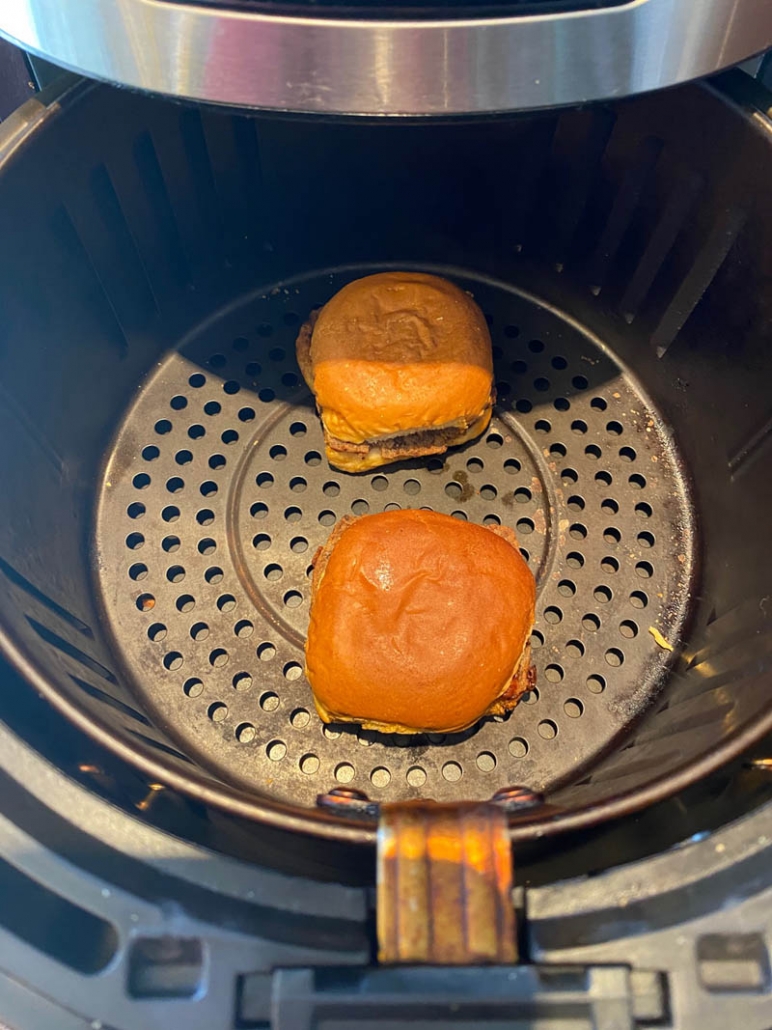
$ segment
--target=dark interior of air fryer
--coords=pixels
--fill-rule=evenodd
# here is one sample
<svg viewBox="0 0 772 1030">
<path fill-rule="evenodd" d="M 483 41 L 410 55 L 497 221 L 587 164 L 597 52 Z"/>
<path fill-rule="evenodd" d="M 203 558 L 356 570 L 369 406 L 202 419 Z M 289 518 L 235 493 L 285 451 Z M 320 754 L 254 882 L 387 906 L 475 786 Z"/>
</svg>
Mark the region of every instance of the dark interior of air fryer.
<svg viewBox="0 0 772 1030">
<path fill-rule="evenodd" d="M 356 788 L 378 802 L 408 798 L 481 799 L 519 783 L 545 793 L 552 812 L 566 816 L 629 801 L 639 806 L 699 778 L 770 725 L 769 421 L 772 374 L 772 143 L 768 126 L 707 85 L 581 109 L 471 121 L 388 123 L 270 118 L 201 109 L 81 84 L 3 169 L 0 263 L 0 561 L 6 652 L 56 708 L 42 709 L 45 735 L 55 739 L 66 713 L 123 754 L 145 755 L 200 791 L 272 806 L 272 812 L 316 812 L 316 796 L 338 786 Z M 320 723 L 302 672 L 311 558 L 341 516 L 420 506 L 476 522 L 514 527 L 539 588 L 533 643 L 538 683 L 513 713 L 457 735 L 386 736 Z M 294 361 L 294 339 L 304 318 L 352 278 L 386 268 L 436 271 L 469 289 L 489 319 L 499 402 L 486 435 L 445 455 L 350 476 L 327 465 L 315 408 Z"/>
</svg>

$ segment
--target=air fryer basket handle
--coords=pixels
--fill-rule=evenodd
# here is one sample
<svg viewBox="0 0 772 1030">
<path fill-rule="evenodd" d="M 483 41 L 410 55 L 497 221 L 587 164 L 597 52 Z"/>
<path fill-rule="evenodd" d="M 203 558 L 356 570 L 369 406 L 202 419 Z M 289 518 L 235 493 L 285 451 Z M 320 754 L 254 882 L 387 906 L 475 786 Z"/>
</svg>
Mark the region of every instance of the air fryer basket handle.
<svg viewBox="0 0 772 1030">
<path fill-rule="evenodd" d="M 512 903 L 513 863 L 506 811 L 493 803 L 441 804 L 430 801 L 418 801 L 382 806 L 378 834 L 377 895 L 377 927 L 380 963 L 420 963 L 436 965 L 507 964 L 517 960 L 514 907 Z"/>
</svg>

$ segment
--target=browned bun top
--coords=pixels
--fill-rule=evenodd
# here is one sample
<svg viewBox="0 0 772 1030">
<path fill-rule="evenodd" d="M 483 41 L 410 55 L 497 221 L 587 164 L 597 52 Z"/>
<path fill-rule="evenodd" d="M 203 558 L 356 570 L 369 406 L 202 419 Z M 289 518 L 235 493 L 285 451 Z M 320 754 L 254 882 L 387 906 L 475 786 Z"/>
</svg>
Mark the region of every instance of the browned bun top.
<svg viewBox="0 0 772 1030">
<path fill-rule="evenodd" d="M 306 671 L 319 707 L 329 718 L 353 721 L 381 728 L 398 727 L 447 733 L 473 725 L 508 687 L 522 657 L 534 622 L 535 580 L 514 543 L 514 534 L 498 533 L 433 512 L 402 510 L 361 517 L 335 533 L 329 551 L 314 573 L 310 626 L 306 646 Z"/>
<path fill-rule="evenodd" d="M 448 426 L 467 427 L 490 407 L 493 372 L 490 335 L 484 316 L 473 299 L 456 285 L 440 277 L 416 272 L 385 272 L 359 279 L 342 288 L 319 312 L 312 327 L 307 357 L 299 353 L 304 373 L 314 391 L 327 432 L 339 439 L 355 443 L 404 432 Z"/>
</svg>

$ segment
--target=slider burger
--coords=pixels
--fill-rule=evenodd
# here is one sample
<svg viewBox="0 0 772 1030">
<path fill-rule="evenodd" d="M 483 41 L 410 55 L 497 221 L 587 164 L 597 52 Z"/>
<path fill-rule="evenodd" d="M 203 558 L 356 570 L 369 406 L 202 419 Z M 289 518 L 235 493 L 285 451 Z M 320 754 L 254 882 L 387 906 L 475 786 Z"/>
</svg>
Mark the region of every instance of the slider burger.
<svg viewBox="0 0 772 1030">
<path fill-rule="evenodd" d="M 331 465 L 349 472 L 358 472 L 405 459 L 444 453 L 450 447 L 468 442 L 481 434 L 489 425 L 494 397 L 491 341 L 485 318 L 472 298 L 455 285 L 437 276 L 411 272 L 388 272 L 364 277 L 345 286 L 301 327 L 296 346 L 298 362 L 306 382 L 314 394 L 324 430 L 327 457 Z"/>
<path fill-rule="evenodd" d="M 350 722 L 385 733 L 456 732 L 472 726 L 485 715 L 503 715 L 515 707 L 521 695 L 532 686 L 536 677 L 530 663 L 530 636 L 534 620 L 535 583 L 510 528 L 472 525 L 441 514 L 419 510 L 398 510 L 361 517 L 342 519 L 314 560 L 310 622 L 305 653 L 307 675 L 321 719 L 328 723 Z"/>
</svg>

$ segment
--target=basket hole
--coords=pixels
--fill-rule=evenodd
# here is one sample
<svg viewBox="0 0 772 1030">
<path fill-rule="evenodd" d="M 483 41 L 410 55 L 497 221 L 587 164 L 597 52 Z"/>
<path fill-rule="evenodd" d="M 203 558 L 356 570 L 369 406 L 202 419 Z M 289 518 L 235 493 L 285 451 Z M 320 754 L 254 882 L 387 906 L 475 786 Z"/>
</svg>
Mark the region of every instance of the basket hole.
<svg viewBox="0 0 772 1030">
<path fill-rule="evenodd" d="M 266 471 L 259 473 L 256 477 L 256 485 L 262 489 L 269 489 L 274 483 L 274 478 L 272 474 Z"/>
<path fill-rule="evenodd" d="M 153 642 L 159 642 L 165 639 L 167 635 L 167 627 L 160 623 L 155 623 L 149 627 L 147 634 L 149 639 Z"/>
<path fill-rule="evenodd" d="M 188 381 L 189 385 L 194 389 L 198 389 L 204 386 L 206 382 L 206 376 L 200 373 L 196 373 L 189 376 Z"/>
<path fill-rule="evenodd" d="M 653 577 L 653 567 L 649 562 L 643 561 L 636 564 L 635 569 L 637 575 L 641 578 L 647 579 Z"/>
<path fill-rule="evenodd" d="M 182 667 L 184 659 L 181 653 L 173 651 L 166 654 L 163 659 L 163 666 L 169 671 L 175 671 Z"/>
<path fill-rule="evenodd" d="M 227 359 L 225 355 L 221 353 L 216 353 L 209 358 L 208 363 L 212 369 L 221 369 L 227 364 Z"/>
<path fill-rule="evenodd" d="M 340 485 L 335 482 L 326 482 L 323 487 L 323 492 L 325 496 L 332 497 L 337 497 L 340 493 Z"/>
<path fill-rule="evenodd" d="M 205 427 L 200 424 L 193 424 L 188 429 L 187 434 L 191 439 L 196 440 L 205 436 L 206 432 Z"/>
<path fill-rule="evenodd" d="M 175 603 L 177 610 L 184 614 L 188 613 L 195 608 L 195 600 L 193 596 L 188 594 L 185 594 L 178 597 Z"/>
<path fill-rule="evenodd" d="M 612 598 L 612 593 L 611 589 L 604 585 L 599 585 L 594 589 L 593 594 L 594 597 L 597 602 L 605 604 L 610 602 Z"/>
<path fill-rule="evenodd" d="M 483 521 L 483 525 L 488 526 L 497 526 L 501 525 L 501 521 L 500 517 L 496 515 L 491 513 L 484 516 Z"/>
<path fill-rule="evenodd" d="M 527 414 L 532 410 L 533 406 L 531 402 L 525 398 L 521 398 L 516 401 L 515 408 L 519 413 L 523 414 Z"/>
<path fill-rule="evenodd" d="M 292 661 L 285 664 L 283 671 L 284 678 L 290 681 L 297 681 L 302 675 L 303 670 L 301 665 L 297 662 Z"/>
<path fill-rule="evenodd" d="M 648 605 L 648 596 L 642 591 L 635 591 L 630 594 L 630 602 L 633 607 L 640 609 L 646 608 Z"/>
<path fill-rule="evenodd" d="M 273 740 L 266 747 L 266 754 L 270 761 L 281 761 L 285 756 L 287 751 L 286 744 L 280 740 Z"/>
<path fill-rule="evenodd" d="M 222 454 L 213 454 L 208 461 L 209 468 L 216 471 L 224 467 L 227 463 L 227 459 Z"/>
<path fill-rule="evenodd" d="M 272 402 L 275 398 L 275 391 L 270 388 L 263 388 L 258 392 L 258 396 L 262 403 L 268 403 Z"/>
<path fill-rule="evenodd" d="M 252 542 L 255 549 L 263 551 L 270 548 L 272 541 L 271 537 L 267 534 L 259 534 L 254 537 Z"/>
<path fill-rule="evenodd" d="M 480 473 L 484 468 L 484 462 L 480 458 L 472 457 L 467 461 L 466 466 L 470 473 Z M 506 469 L 506 462 L 505 467 Z"/>
<path fill-rule="evenodd" d="M 531 646 L 534 648 L 538 648 L 544 645 L 544 637 L 542 633 L 538 630 L 534 629 L 531 634 L 530 639 Z"/>
<path fill-rule="evenodd" d="M 209 526 L 214 522 L 215 518 L 214 512 L 210 509 L 200 509 L 196 515 L 196 520 L 199 525 L 204 526 Z"/>
<path fill-rule="evenodd" d="M 608 422 L 606 426 L 606 430 L 609 434 L 615 436 L 621 436 L 624 430 L 622 424 L 615 420 L 613 420 Z"/>
<path fill-rule="evenodd" d="M 207 498 L 215 495 L 218 491 L 218 485 L 212 481 L 207 481 L 201 484 L 200 491 L 201 495 Z"/>
<path fill-rule="evenodd" d="M 601 622 L 598 616 L 592 613 L 587 613 L 582 618 L 582 627 L 589 632 L 597 632 L 600 628 Z"/>
<path fill-rule="evenodd" d="M 604 677 L 597 674 L 592 674 L 587 678 L 586 683 L 588 688 L 592 693 L 599 694 L 605 690 L 606 686 L 606 682 Z"/>
<path fill-rule="evenodd" d="M 176 395 L 170 399 L 170 405 L 173 409 L 178 411 L 183 410 L 187 407 L 188 402 L 186 397 L 182 395 Z"/>
<path fill-rule="evenodd" d="M 215 552 L 217 548 L 217 542 L 212 538 L 204 538 L 198 542 L 198 550 L 200 554 L 207 556 Z"/>
<path fill-rule="evenodd" d="M 302 510 L 296 506 L 291 506 L 284 510 L 284 518 L 286 522 L 293 523 L 299 521 L 302 517 Z"/>
<path fill-rule="evenodd" d="M 621 635 L 627 639 L 632 639 L 637 636 L 639 631 L 638 626 L 633 620 L 625 620 L 619 625 Z"/>
<path fill-rule="evenodd" d="M 503 445 L 503 439 L 501 435 L 497 433 L 490 433 L 487 437 L 485 442 L 488 447 L 492 449 L 500 449 Z"/>
<path fill-rule="evenodd" d="M 419 481 L 414 479 L 408 479 L 403 485 L 403 491 L 408 495 L 413 496 L 418 495 L 421 491 L 421 485 Z"/>
<path fill-rule="evenodd" d="M 585 649 L 584 645 L 581 641 L 574 639 L 567 642 L 565 650 L 567 655 L 572 658 L 582 658 L 585 653 Z"/>
<path fill-rule="evenodd" d="M 571 495 L 566 502 L 569 510 L 573 512 L 579 512 L 585 509 L 585 502 L 584 498 L 578 495 Z"/>
<path fill-rule="evenodd" d="M 259 703 L 262 710 L 272 712 L 278 709 L 280 702 L 278 695 L 272 691 L 266 691 L 261 695 Z"/>
<path fill-rule="evenodd" d="M 577 569 L 583 567 L 585 563 L 585 558 L 580 552 L 572 551 L 574 552 L 569 552 L 566 558 L 566 562 L 569 567 Z"/>
<path fill-rule="evenodd" d="M 185 569 L 180 565 L 175 565 L 168 568 L 166 572 L 166 577 L 168 581 L 174 584 L 181 582 L 184 580 L 186 573 Z"/>
<path fill-rule="evenodd" d="M 215 416 L 221 412 L 221 404 L 217 401 L 212 400 L 208 402 L 204 405 L 204 412 L 209 416 Z"/>
<path fill-rule="evenodd" d="M 237 622 L 234 627 L 234 634 L 240 638 L 245 639 L 251 636 L 254 630 L 254 624 L 250 621 L 245 619 Z"/>
<path fill-rule="evenodd" d="M 255 410 L 249 406 L 244 406 L 239 410 L 238 415 L 239 420 L 244 423 L 249 423 L 255 420 Z"/>
<path fill-rule="evenodd" d="M 375 476 L 371 481 L 371 486 L 374 491 L 379 492 L 385 492 L 388 487 L 388 481 L 386 477 L 382 476 Z"/>
<path fill-rule="evenodd" d="M 450 498 L 454 500 L 460 499 L 463 491 L 461 484 L 454 481 L 446 484 L 444 490 L 445 494 Z"/>
<path fill-rule="evenodd" d="M 544 343 L 538 339 L 532 339 L 528 344 L 528 349 L 533 353 L 540 353 L 544 351 L 545 347 Z"/>
<path fill-rule="evenodd" d="M 595 481 L 603 485 L 607 486 L 611 485 L 613 480 L 611 474 L 606 471 L 601 471 L 595 474 Z"/>
<path fill-rule="evenodd" d="M 550 456 L 555 457 L 565 457 L 567 453 L 567 447 L 558 441 L 550 445 L 549 452 Z"/>
<path fill-rule="evenodd" d="M 648 532 L 643 532 L 638 534 L 637 538 L 638 542 L 642 547 L 651 548 L 655 545 L 655 538 L 653 534 Z"/>
<path fill-rule="evenodd" d="M 302 477 L 294 477 L 289 481 L 290 491 L 298 493 L 303 492 L 307 489 L 307 480 Z"/>
<path fill-rule="evenodd" d="M 253 518 L 262 519 L 268 515 L 269 510 L 267 505 L 262 502 L 256 502 L 250 508 L 250 513 Z"/>
<path fill-rule="evenodd" d="M 515 737 L 508 743 L 508 751 L 513 758 L 522 758 L 527 755 L 529 748 L 527 741 L 521 737 Z"/>
<path fill-rule="evenodd" d="M 308 540 L 301 536 L 293 538 L 290 542 L 290 548 L 292 552 L 300 554 L 308 550 Z"/>
<path fill-rule="evenodd" d="M 371 505 L 364 499 L 360 498 L 353 501 L 351 505 L 351 511 L 356 515 L 362 515 L 368 513 Z"/>
<path fill-rule="evenodd" d="M 554 625 L 559 623 L 562 621 L 563 615 L 562 610 L 556 606 L 548 606 L 544 611 L 544 617 L 547 622 Z"/>
<path fill-rule="evenodd" d="M 407 770 L 406 778 L 409 785 L 416 788 L 423 786 L 425 784 L 427 777 L 425 770 L 419 766 L 414 766 Z"/>
<path fill-rule="evenodd" d="M 173 427 L 171 421 L 165 419 L 161 419 L 155 422 L 154 429 L 158 435 L 165 435 L 172 431 Z"/>
<path fill-rule="evenodd" d="M 607 408 L 607 404 L 606 400 L 601 397 L 593 397 L 590 403 L 592 409 L 599 411 L 605 411 Z"/>
<path fill-rule="evenodd" d="M 579 478 L 576 470 L 572 468 L 566 468 L 561 471 L 561 481 L 564 486 L 570 486 L 576 484 Z"/>
<path fill-rule="evenodd" d="M 607 527 L 603 533 L 603 538 L 606 543 L 611 544 L 619 544 L 621 540 L 621 534 L 619 530 L 614 527 Z"/>
<path fill-rule="evenodd" d="M 319 513 L 318 520 L 320 524 L 326 527 L 332 526 L 336 520 L 336 516 L 334 512 L 327 510 L 325 510 Z"/>
<path fill-rule="evenodd" d="M 157 446 L 151 445 L 144 448 L 141 453 L 144 460 L 150 462 L 156 460 L 160 454 L 160 450 Z"/>
<path fill-rule="evenodd" d="M 645 489 L 647 482 L 643 475 L 634 472 L 628 479 L 629 484 L 636 489 Z"/>
<path fill-rule="evenodd" d="M 558 593 L 565 597 L 573 597 L 576 593 L 576 586 L 573 581 L 566 579 L 558 582 Z"/>
<path fill-rule="evenodd" d="M 218 584 L 224 579 L 224 572 L 218 567 L 211 567 L 206 570 L 204 575 L 207 583 L 212 584 Z"/>
<path fill-rule="evenodd" d="M 335 767 L 334 774 L 336 781 L 343 783 L 350 783 L 355 777 L 355 770 L 353 766 L 346 762 L 342 762 Z"/>
<path fill-rule="evenodd" d="M 293 727 L 297 729 L 303 728 L 309 724 L 310 720 L 310 715 L 307 709 L 299 707 L 292 712 L 290 716 L 290 722 Z"/>
<path fill-rule="evenodd" d="M 535 526 L 534 522 L 529 518 L 520 518 L 516 524 L 516 531 L 522 535 L 528 535 L 534 532 Z"/>
<path fill-rule="evenodd" d="M 134 581 L 140 581 L 147 577 L 148 573 L 148 566 L 142 563 L 135 563 L 130 566 L 128 573 L 129 577 Z"/>
<path fill-rule="evenodd" d="M 386 767 L 375 767 L 370 774 L 370 779 L 374 786 L 378 788 L 384 788 L 391 782 L 391 773 Z"/>
<path fill-rule="evenodd" d="M 573 523 L 569 529 L 569 535 L 572 539 L 583 540 L 587 538 L 587 527 L 580 523 Z"/>
<path fill-rule="evenodd" d="M 524 704 L 529 705 L 537 704 L 540 695 L 539 691 L 535 686 L 532 689 L 523 693 L 521 699 Z"/>
<path fill-rule="evenodd" d="M 247 672 L 240 672 L 234 675 L 232 682 L 234 689 L 240 692 L 248 690 L 251 688 L 253 680 L 251 675 Z"/>
<path fill-rule="evenodd" d="M 209 654 L 209 663 L 214 668 L 221 668 L 227 665 L 229 661 L 229 654 L 224 648 L 216 648 Z"/>
<path fill-rule="evenodd" d="M 551 720 L 543 720 L 538 724 L 537 731 L 539 736 L 546 740 L 552 740 L 557 736 L 558 730 L 557 725 Z"/>
<path fill-rule="evenodd" d="M 320 760 L 315 754 L 309 753 L 302 756 L 299 763 L 299 766 L 302 772 L 306 775 L 313 775 L 318 772 L 320 765 Z"/>
<path fill-rule="evenodd" d="M 560 412 L 565 412 L 569 410 L 571 406 L 570 402 L 567 398 L 563 397 L 558 397 L 553 400 L 553 405 L 556 410 Z"/>
<path fill-rule="evenodd" d="M 219 596 L 216 603 L 218 608 L 221 612 L 229 612 L 235 609 L 236 605 L 236 600 L 234 596 L 229 594 Z"/>
<path fill-rule="evenodd" d="M 244 744 L 252 742 L 256 736 L 256 731 L 254 726 L 249 723 L 241 723 L 236 730 L 236 737 L 239 742 Z"/>
<path fill-rule="evenodd" d="M 136 520 L 142 518 L 146 512 L 146 508 L 145 505 L 139 502 L 134 502 L 127 507 L 127 514 L 131 519 Z"/>
<path fill-rule="evenodd" d="M 289 608 L 296 608 L 302 605 L 303 600 L 303 596 L 299 591 L 291 590 L 284 594 L 283 601 L 284 605 Z"/>
<path fill-rule="evenodd" d="M 577 375 L 572 378 L 572 385 L 576 390 L 581 391 L 587 389 L 589 384 L 587 378 L 581 375 Z"/>
<path fill-rule="evenodd" d="M 612 667 L 620 667 L 624 661 L 624 654 L 619 648 L 610 648 L 605 653 L 605 659 L 608 665 Z"/>
<path fill-rule="evenodd" d="M 588 429 L 587 423 L 584 420 L 578 419 L 571 422 L 571 431 L 578 435 L 583 435 L 587 433 Z"/>
<path fill-rule="evenodd" d="M 564 702 L 563 709 L 567 717 L 574 719 L 580 718 L 584 711 L 584 706 L 581 701 L 575 698 L 571 698 Z"/>
<path fill-rule="evenodd" d="M 629 446 L 625 446 L 619 449 L 619 455 L 621 460 L 629 462 L 632 462 L 636 460 L 637 456 L 635 449 Z"/>
<path fill-rule="evenodd" d="M 635 513 L 641 518 L 649 519 L 652 516 L 653 512 L 652 506 L 645 502 L 640 502 L 635 505 Z"/>
<path fill-rule="evenodd" d="M 493 753 L 489 751 L 483 751 L 478 754 L 476 761 L 477 768 L 482 772 L 490 772 L 495 769 L 497 762 Z"/>
<path fill-rule="evenodd" d="M 551 664 L 546 666 L 545 671 L 545 678 L 549 681 L 555 683 L 561 682 L 564 677 L 564 670 L 559 664 Z"/>
<path fill-rule="evenodd" d="M 584 452 L 586 457 L 591 460 L 599 460 L 602 455 L 602 451 L 600 447 L 594 444 L 586 446 Z"/>
<path fill-rule="evenodd" d="M 190 631 L 190 635 L 193 640 L 197 642 L 201 642 L 208 638 L 210 631 L 209 626 L 203 622 L 198 622 L 191 627 Z"/>
<path fill-rule="evenodd" d="M 125 541 L 127 548 L 133 550 L 138 550 L 145 544 L 145 537 L 140 533 L 136 532 L 128 535 Z"/>
<path fill-rule="evenodd" d="M 133 477 L 132 483 L 135 488 L 139 490 L 147 489 L 151 482 L 151 477 L 146 473 L 139 473 Z"/>
<path fill-rule="evenodd" d="M 619 569 L 619 562 L 613 556 L 606 556 L 601 559 L 600 566 L 603 571 L 612 574 L 617 573 Z"/>
<path fill-rule="evenodd" d="M 270 448 L 269 453 L 272 460 L 277 461 L 282 461 L 286 459 L 287 455 L 287 449 L 282 445 L 275 445 Z"/>
<path fill-rule="evenodd" d="M 199 697 L 203 692 L 203 682 L 197 678 L 191 678 L 187 680 L 183 686 L 183 691 L 187 697 L 194 698 Z"/>
<path fill-rule="evenodd" d="M 504 463 L 503 468 L 506 473 L 512 475 L 517 474 L 521 469 L 521 465 L 519 461 L 515 459 L 507 459 Z"/>
</svg>

